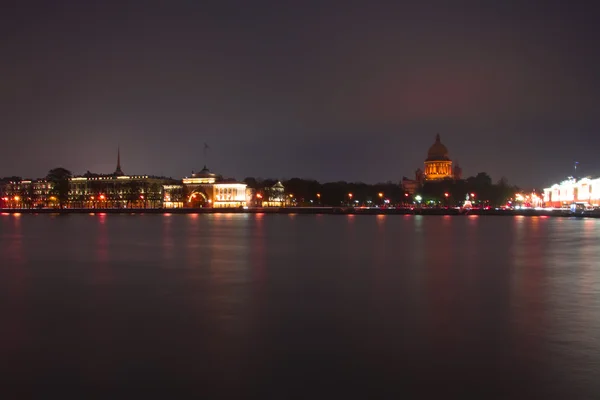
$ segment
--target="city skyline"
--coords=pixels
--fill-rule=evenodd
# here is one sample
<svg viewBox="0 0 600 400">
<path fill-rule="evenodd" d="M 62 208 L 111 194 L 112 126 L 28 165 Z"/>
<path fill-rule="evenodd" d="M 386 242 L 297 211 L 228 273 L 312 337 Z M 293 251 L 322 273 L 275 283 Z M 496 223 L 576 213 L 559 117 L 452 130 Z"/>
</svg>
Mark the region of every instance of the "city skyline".
<svg viewBox="0 0 600 400">
<path fill-rule="evenodd" d="M 596 175 L 600 170 L 596 155 L 599 122 L 593 105 L 600 99 L 594 19 L 592 11 L 548 2 L 543 8 L 514 1 L 488 6 L 451 7 L 446 4 L 430 5 L 344 2 L 340 3 L 307 2 L 293 9 L 280 2 L 232 3 L 227 5 L 176 3 L 161 6 L 131 1 L 104 5 L 34 2 L 9 8 L 1 18 L 6 32 L 0 69 L 5 77 L 0 94 L 0 130 L 6 149 L 0 159 L 0 175 L 43 176 L 48 169 L 62 165 L 76 173 L 113 171 L 115 148 L 121 146 L 124 172 L 181 177 L 207 165 L 225 176 L 277 178 L 301 177 L 325 181 L 398 181 L 420 167 L 435 133 L 441 133 L 453 159 L 460 163 L 466 177 L 485 171 L 496 181 L 503 176 L 521 187 L 545 187 L 573 173 L 576 160 L 582 175 Z M 203 143 L 211 144 L 207 160 L 203 159 Z"/>
</svg>

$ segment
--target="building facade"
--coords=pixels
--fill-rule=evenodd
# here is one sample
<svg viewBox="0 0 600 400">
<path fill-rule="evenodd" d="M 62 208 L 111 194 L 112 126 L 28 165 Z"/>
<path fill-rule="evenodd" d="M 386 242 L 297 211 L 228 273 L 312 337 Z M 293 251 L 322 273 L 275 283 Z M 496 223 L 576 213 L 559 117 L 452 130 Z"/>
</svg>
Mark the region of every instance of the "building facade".
<svg viewBox="0 0 600 400">
<path fill-rule="evenodd" d="M 163 196 L 163 186 L 175 181 L 169 178 L 140 175 L 108 175 L 86 174 L 86 176 L 74 177 L 70 179 L 69 185 L 68 208 L 158 208 L 162 206 Z"/>
<path fill-rule="evenodd" d="M 53 184 L 45 179 L 40 179 L 36 180 L 12 180 L 3 182 L 0 186 L 0 208 L 37 208 L 52 207 L 57 204 L 57 198 L 52 194 Z"/>
<path fill-rule="evenodd" d="M 260 205 L 263 207 L 282 207 L 286 206 L 286 202 L 287 198 L 285 194 L 285 189 L 283 184 L 279 181 L 272 186 L 263 189 L 264 194 L 259 194 L 262 200 Z"/>
<path fill-rule="evenodd" d="M 220 208 L 234 208 L 247 207 L 249 201 L 245 183 L 242 183 L 231 180 L 226 180 L 213 173 L 205 166 L 202 170 L 182 179 L 181 183 L 164 185 L 163 188 L 163 206 L 166 208 L 203 208 L 207 207 Z"/>
<path fill-rule="evenodd" d="M 589 178 L 577 179 L 571 177 L 546 189 L 544 189 L 543 201 L 546 207 L 563 208 L 567 208 L 574 203 L 582 203 L 596 207 L 600 206 L 600 178 L 593 179 Z"/>
<path fill-rule="evenodd" d="M 441 143 L 440 135 L 437 133 L 435 143 L 429 148 L 427 157 L 424 163 L 424 180 L 434 180 L 453 179 L 453 169 L 452 162 L 448 156 L 448 151 L 445 145 Z"/>
</svg>

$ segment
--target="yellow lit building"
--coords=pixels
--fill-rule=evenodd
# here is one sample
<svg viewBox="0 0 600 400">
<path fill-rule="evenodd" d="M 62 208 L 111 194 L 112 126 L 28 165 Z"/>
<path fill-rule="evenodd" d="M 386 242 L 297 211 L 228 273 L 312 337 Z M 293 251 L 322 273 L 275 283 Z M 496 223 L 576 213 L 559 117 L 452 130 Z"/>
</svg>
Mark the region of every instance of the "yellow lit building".
<svg viewBox="0 0 600 400">
<path fill-rule="evenodd" d="M 246 184 L 222 179 L 221 177 L 213 173 L 205 166 L 200 172 L 192 173 L 191 177 L 184 177 L 181 185 L 163 185 L 163 206 L 166 208 L 203 208 L 207 207 L 222 208 L 238 208 L 247 206 Z"/>
<path fill-rule="evenodd" d="M 435 143 L 429 148 L 427 158 L 424 163 L 425 164 L 424 179 L 427 180 L 434 180 L 453 179 L 453 173 L 452 162 L 448 156 L 448 150 L 441 142 L 439 133 L 436 137 Z"/>
</svg>

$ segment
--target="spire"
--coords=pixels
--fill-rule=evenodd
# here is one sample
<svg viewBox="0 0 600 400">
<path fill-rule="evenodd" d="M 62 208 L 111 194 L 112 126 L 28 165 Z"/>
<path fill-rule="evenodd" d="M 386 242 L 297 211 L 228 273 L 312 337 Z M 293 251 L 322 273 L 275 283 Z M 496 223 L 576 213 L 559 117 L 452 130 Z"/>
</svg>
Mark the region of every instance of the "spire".
<svg viewBox="0 0 600 400">
<path fill-rule="evenodd" d="M 436 143 L 438 143 L 442 140 L 440 140 L 440 135 L 438 134 L 440 133 L 436 134 Z"/>
<path fill-rule="evenodd" d="M 117 165 L 115 172 L 115 175 L 124 175 L 124 173 L 122 171 L 120 161 L 120 145 L 118 148 Z"/>
</svg>

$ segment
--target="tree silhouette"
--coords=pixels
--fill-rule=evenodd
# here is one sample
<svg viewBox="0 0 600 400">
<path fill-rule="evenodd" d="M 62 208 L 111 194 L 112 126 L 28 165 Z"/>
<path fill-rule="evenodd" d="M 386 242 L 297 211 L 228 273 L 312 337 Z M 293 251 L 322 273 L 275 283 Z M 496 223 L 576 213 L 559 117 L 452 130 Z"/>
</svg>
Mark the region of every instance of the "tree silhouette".
<svg viewBox="0 0 600 400">
<path fill-rule="evenodd" d="M 46 180 L 53 183 L 53 188 L 51 192 L 58 199 L 60 208 L 64 208 L 64 206 L 68 203 L 69 197 L 69 181 L 72 176 L 72 172 L 62 167 L 58 167 L 50 170 L 46 176 Z"/>
</svg>

